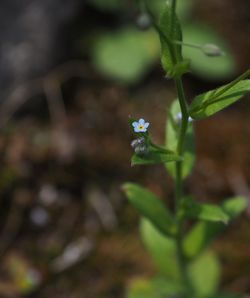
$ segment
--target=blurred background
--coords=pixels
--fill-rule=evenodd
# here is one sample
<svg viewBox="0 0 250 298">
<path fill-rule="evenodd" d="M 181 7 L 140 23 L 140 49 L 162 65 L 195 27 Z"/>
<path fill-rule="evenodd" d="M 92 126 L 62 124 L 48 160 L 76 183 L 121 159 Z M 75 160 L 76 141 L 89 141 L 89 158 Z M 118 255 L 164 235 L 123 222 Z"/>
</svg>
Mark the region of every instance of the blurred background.
<svg viewBox="0 0 250 298">
<path fill-rule="evenodd" d="M 145 14 L 139 11 L 134 0 L 2 0 L 0 4 L 0 152 L 0 297 L 120 298 L 125 297 L 126 287 L 136 276 L 152 276 L 156 269 L 138 237 L 138 213 L 127 203 L 120 186 L 126 181 L 137 181 L 166 199 L 166 204 L 173 205 L 173 184 L 162 166 L 130 168 L 131 136 L 128 125 L 128 116 L 142 117 L 151 123 L 150 131 L 156 143 L 163 143 L 167 108 L 176 96 L 172 82 L 165 77 L 159 61 L 160 49 L 158 38 L 150 26 L 149 20 Z M 226 55 L 220 58 L 208 58 L 197 50 L 185 47 L 183 56 L 192 59 L 192 72 L 184 77 L 189 101 L 195 95 L 225 83 L 250 67 L 250 3 L 246 0 L 178 0 L 178 11 L 184 30 L 184 40 L 195 44 L 214 43 L 221 46 Z M 193 173 L 186 183 L 186 189 L 202 201 L 217 202 L 236 194 L 245 195 L 250 201 L 250 102 L 248 97 L 210 119 L 195 123 L 197 160 Z M 214 245 L 223 265 L 222 288 L 229 291 L 250 293 L 250 207 Z M 153 12 L 158 15 L 165 1 L 154 0 L 150 5 Z"/>
</svg>

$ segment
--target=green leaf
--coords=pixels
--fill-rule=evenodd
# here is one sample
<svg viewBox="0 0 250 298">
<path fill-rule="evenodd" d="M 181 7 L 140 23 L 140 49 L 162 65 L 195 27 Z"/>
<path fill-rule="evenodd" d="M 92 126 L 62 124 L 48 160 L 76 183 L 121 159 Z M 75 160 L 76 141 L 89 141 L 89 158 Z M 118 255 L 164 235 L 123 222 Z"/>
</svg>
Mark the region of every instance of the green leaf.
<svg viewBox="0 0 250 298">
<path fill-rule="evenodd" d="M 196 259 L 189 265 L 188 270 L 189 277 L 197 297 L 210 297 L 210 295 L 214 295 L 217 291 L 220 280 L 221 271 L 219 263 L 215 254 L 210 251 L 207 251 Z"/>
<path fill-rule="evenodd" d="M 188 197 L 186 198 L 185 198 L 182 204 L 182 212 L 183 212 L 182 216 L 185 218 L 197 219 L 202 220 L 216 222 L 223 222 L 224 224 L 228 222 L 230 218 L 228 214 L 225 212 L 223 208 L 217 205 L 213 204 L 203 204 L 196 202 L 193 198 L 189 197 Z"/>
<path fill-rule="evenodd" d="M 214 239 L 225 229 L 225 225 L 221 223 L 209 222 L 200 222 L 194 226 L 188 234 L 185 239 L 184 244 L 185 255 L 189 258 L 193 258 L 202 252 L 211 242 Z M 236 197 L 227 200 L 223 202 L 222 207 L 225 213 L 229 216 L 230 220 L 234 219 L 242 213 L 245 209 L 247 205 L 246 199 L 242 197 Z"/>
<path fill-rule="evenodd" d="M 187 59 L 180 62 L 179 62 L 172 67 L 167 73 L 167 77 L 180 77 L 184 74 L 188 72 L 189 72 L 190 68 L 190 60 L 187 60 Z"/>
<path fill-rule="evenodd" d="M 162 57 L 161 59 L 162 65 L 166 73 L 174 69 L 175 64 L 182 61 L 182 53 L 181 46 L 173 44 L 172 41 L 174 40 L 178 41 L 182 41 L 182 36 L 181 27 L 179 23 L 178 19 L 176 15 L 173 16 L 173 24 L 172 19 L 171 7 L 169 3 L 167 2 L 162 13 L 160 18 L 159 27 L 160 31 L 158 31 L 161 43 L 162 51 Z"/>
<path fill-rule="evenodd" d="M 176 150 L 178 140 L 179 126 L 176 120 L 176 116 L 181 112 L 178 100 L 175 100 L 172 104 L 169 113 L 166 130 L 166 140 L 165 142 L 167 147 L 172 150 Z M 186 137 L 184 147 L 183 165 L 182 178 L 186 178 L 192 171 L 195 160 L 195 150 L 194 137 L 193 124 L 189 122 Z M 167 163 L 166 167 L 171 176 L 174 178 L 176 177 L 176 168 L 174 163 Z"/>
<path fill-rule="evenodd" d="M 181 20 L 186 19 L 189 15 L 191 11 L 193 4 L 193 0 L 188 0 L 190 1 L 184 0 L 178 0 L 177 2 L 177 6 L 176 8 L 177 14 Z M 166 0 L 153 0 L 155 1 L 150 0 L 146 0 L 147 3 L 150 8 L 154 13 L 155 15 L 159 16 L 162 12 L 164 9 L 166 5 Z"/>
<path fill-rule="evenodd" d="M 246 198 L 242 197 L 237 197 L 229 199 L 223 202 L 223 208 L 230 218 L 230 219 L 234 219 L 246 209 L 248 205 Z"/>
<path fill-rule="evenodd" d="M 214 114 L 232 104 L 241 98 L 250 91 L 250 80 L 242 80 L 233 85 L 231 83 L 211 91 L 209 91 L 196 97 L 191 104 L 189 110 L 190 116 L 194 119 L 201 119 L 206 118 Z"/>
<path fill-rule="evenodd" d="M 156 292 L 151 280 L 143 279 L 137 279 L 133 281 L 132 282 L 129 287 L 128 290 L 126 297 L 129 298 L 162 298 Z"/>
<path fill-rule="evenodd" d="M 171 162 L 180 160 L 180 157 L 175 154 L 175 153 L 170 151 L 168 152 L 163 152 L 155 150 L 152 150 L 147 153 L 143 155 L 139 155 L 135 154 L 132 156 L 131 163 L 132 166 L 137 165 L 142 165 L 155 164 Z"/>
<path fill-rule="evenodd" d="M 239 294 L 225 293 L 219 293 L 217 294 L 212 296 L 211 298 L 248 298 L 245 296 L 243 296 Z"/>
<path fill-rule="evenodd" d="M 133 206 L 155 226 L 158 230 L 167 235 L 173 235 L 175 232 L 175 223 L 173 217 L 162 202 L 156 195 L 142 187 L 136 184 L 132 183 L 127 183 L 123 185 L 123 189 L 125 192 L 128 199 Z"/>
<path fill-rule="evenodd" d="M 128 84 L 135 83 L 141 80 L 144 75 L 150 70 L 152 66 L 157 60 L 159 56 L 159 43 L 154 30 L 144 31 L 144 32 L 128 27 L 112 33 L 101 34 L 93 44 L 92 57 L 95 65 L 99 71 L 108 77 L 117 81 Z"/>
<path fill-rule="evenodd" d="M 137 278 L 131 282 L 128 291 L 126 298 L 163 298 L 172 297 L 176 295 L 180 295 L 183 291 L 182 287 L 178 284 L 172 281 L 166 280 L 165 278 L 159 277 L 155 277 L 157 278 L 149 279 Z"/>
<path fill-rule="evenodd" d="M 233 75 L 236 68 L 236 64 L 232 55 L 228 47 L 222 39 L 216 32 L 204 25 L 200 23 L 193 23 L 188 25 L 183 26 L 183 41 L 189 43 L 200 45 L 211 43 L 218 45 L 225 53 L 225 55 L 220 57 L 213 57 L 213 58 L 206 56 L 203 52 L 198 49 L 193 48 L 188 46 L 183 46 L 183 54 L 184 58 L 191 59 L 191 66 L 192 72 L 201 77 L 207 79 L 216 81 L 220 79 L 226 79 Z"/>
<path fill-rule="evenodd" d="M 175 241 L 171 238 L 167 237 L 158 231 L 152 224 L 148 219 L 142 218 L 140 225 L 140 231 L 143 242 L 146 248 L 150 254 L 158 268 L 158 270 L 168 278 L 172 280 L 180 280 L 180 274 L 177 262 L 176 249 L 176 245 Z"/>
</svg>

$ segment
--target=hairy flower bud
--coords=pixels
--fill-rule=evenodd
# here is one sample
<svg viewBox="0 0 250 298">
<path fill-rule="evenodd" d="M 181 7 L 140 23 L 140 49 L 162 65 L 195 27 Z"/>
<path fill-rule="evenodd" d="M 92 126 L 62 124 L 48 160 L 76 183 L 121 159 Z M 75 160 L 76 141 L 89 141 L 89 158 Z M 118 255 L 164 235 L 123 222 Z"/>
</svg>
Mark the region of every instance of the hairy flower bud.
<svg viewBox="0 0 250 298">
<path fill-rule="evenodd" d="M 201 49 L 205 55 L 209 56 L 210 57 L 214 57 L 223 56 L 224 54 L 224 53 L 218 46 L 214 44 L 208 44 L 210 43 L 203 45 L 201 48 Z"/>
</svg>

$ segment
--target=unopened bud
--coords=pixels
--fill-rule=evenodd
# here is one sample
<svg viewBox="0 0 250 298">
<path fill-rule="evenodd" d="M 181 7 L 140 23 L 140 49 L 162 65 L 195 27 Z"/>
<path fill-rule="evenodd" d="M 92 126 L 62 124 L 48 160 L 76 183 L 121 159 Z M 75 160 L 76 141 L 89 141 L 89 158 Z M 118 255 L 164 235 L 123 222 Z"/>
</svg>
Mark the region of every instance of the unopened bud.
<svg viewBox="0 0 250 298">
<path fill-rule="evenodd" d="M 144 155 L 148 153 L 148 147 L 145 145 L 140 145 L 136 147 L 135 148 L 135 153 L 139 155 Z"/>
<path fill-rule="evenodd" d="M 137 17 L 136 22 L 137 26 L 142 30 L 146 30 L 150 28 L 151 26 L 151 20 L 150 16 L 146 13 L 142 13 Z"/>
<path fill-rule="evenodd" d="M 225 54 L 217 45 L 213 44 L 206 44 L 202 46 L 201 49 L 205 55 L 209 56 L 210 57 L 216 57 L 225 55 Z"/>
<path fill-rule="evenodd" d="M 139 145 L 146 143 L 145 142 L 145 138 L 143 137 L 139 137 L 141 138 L 138 138 L 132 141 L 131 143 L 131 147 L 135 148 L 136 147 Z"/>
</svg>

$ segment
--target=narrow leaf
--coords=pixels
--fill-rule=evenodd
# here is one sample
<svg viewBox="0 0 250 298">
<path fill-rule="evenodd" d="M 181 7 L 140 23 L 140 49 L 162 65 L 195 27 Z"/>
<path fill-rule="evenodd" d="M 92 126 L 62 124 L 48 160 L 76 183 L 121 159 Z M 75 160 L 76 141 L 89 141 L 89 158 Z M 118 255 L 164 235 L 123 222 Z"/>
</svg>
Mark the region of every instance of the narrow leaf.
<svg viewBox="0 0 250 298">
<path fill-rule="evenodd" d="M 243 80 L 234 84 L 230 84 L 226 85 L 214 90 L 207 92 L 196 97 L 193 101 L 190 106 L 189 111 L 190 116 L 194 119 L 201 119 L 206 118 L 216 113 L 237 101 L 250 91 L 250 80 Z"/>
<path fill-rule="evenodd" d="M 159 27 L 158 31 L 160 38 L 162 49 L 162 57 L 161 59 L 163 67 L 167 74 L 171 70 L 172 70 L 176 63 L 182 61 L 181 47 L 172 43 L 173 40 L 178 41 L 182 41 L 182 34 L 180 25 L 178 19 L 176 15 L 173 16 L 173 23 L 172 20 L 171 6 L 167 2 L 160 19 Z M 173 29 L 172 27 L 173 24 Z"/>
<path fill-rule="evenodd" d="M 225 229 L 225 225 L 223 223 L 207 222 L 200 222 L 194 226 L 188 234 L 185 239 L 184 243 L 184 247 L 185 253 L 188 258 L 192 258 L 196 256 L 204 250 L 211 242 L 215 238 Z M 247 205 L 246 199 L 242 197 L 237 197 L 226 200 L 224 203 L 223 201 L 222 207 L 225 212 L 229 217 L 230 221 L 234 219 L 242 213 L 245 209 Z"/>
<path fill-rule="evenodd" d="M 177 145 L 180 126 L 179 127 L 177 116 L 181 113 L 180 106 L 178 100 L 175 100 L 172 104 L 169 112 L 166 130 L 166 140 L 165 142 L 167 147 L 172 150 L 176 150 Z M 194 137 L 193 124 L 189 122 L 186 137 L 184 147 L 183 165 L 182 178 L 186 178 L 191 173 L 195 160 L 195 148 Z M 167 163 L 166 167 L 171 176 L 175 179 L 176 173 L 176 168 L 174 163 Z"/>
<path fill-rule="evenodd" d="M 133 206 L 157 228 L 158 230 L 167 235 L 173 235 L 175 231 L 175 226 L 173 217 L 162 202 L 156 195 L 142 187 L 136 184 L 132 183 L 126 183 L 123 187 L 128 199 Z"/>
<path fill-rule="evenodd" d="M 146 153 L 143 155 L 139 155 L 135 154 L 132 156 L 131 163 L 132 166 L 136 165 L 140 165 L 155 164 L 171 162 L 180 160 L 180 156 L 179 158 L 174 152 L 163 152 L 155 150 L 153 150 Z"/>
<path fill-rule="evenodd" d="M 225 212 L 223 208 L 217 205 L 213 204 L 203 204 L 196 202 L 193 198 L 189 197 L 184 199 L 183 206 L 183 217 L 187 218 L 196 219 L 214 222 L 223 222 L 224 224 L 228 222 L 230 218 L 228 214 Z"/>
</svg>

